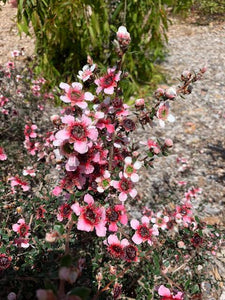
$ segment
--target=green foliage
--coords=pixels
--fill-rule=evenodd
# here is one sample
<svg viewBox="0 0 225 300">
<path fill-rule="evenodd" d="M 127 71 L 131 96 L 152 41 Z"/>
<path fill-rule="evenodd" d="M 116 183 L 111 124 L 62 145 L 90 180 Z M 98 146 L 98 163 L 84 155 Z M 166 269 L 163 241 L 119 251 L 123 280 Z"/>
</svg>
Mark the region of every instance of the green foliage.
<svg viewBox="0 0 225 300">
<path fill-rule="evenodd" d="M 77 1 L 69 0 L 18 0 L 18 27 L 21 32 L 29 33 L 29 26 L 31 22 L 36 38 L 36 51 L 39 61 L 39 66 L 36 71 L 43 70 L 46 77 L 54 81 L 65 80 L 70 81 L 76 79 L 76 74 L 86 62 L 88 54 L 93 57 L 94 61 L 98 63 L 113 65 L 116 58 L 111 54 L 112 42 L 116 35 L 116 32 L 119 26 L 125 25 L 128 29 L 132 37 L 129 55 L 127 54 L 125 67 L 133 77 L 128 78 L 128 89 L 130 89 L 130 83 L 135 81 L 144 84 L 149 83 L 152 78 L 154 70 L 154 62 L 163 58 L 164 54 L 164 44 L 166 40 L 166 32 L 168 28 L 168 20 L 166 11 L 164 5 L 167 1 L 140 0 L 130 1 L 125 0 L 117 1 L 110 0 L 106 1 L 100 0 L 93 1 L 89 0 L 81 0 Z"/>
</svg>

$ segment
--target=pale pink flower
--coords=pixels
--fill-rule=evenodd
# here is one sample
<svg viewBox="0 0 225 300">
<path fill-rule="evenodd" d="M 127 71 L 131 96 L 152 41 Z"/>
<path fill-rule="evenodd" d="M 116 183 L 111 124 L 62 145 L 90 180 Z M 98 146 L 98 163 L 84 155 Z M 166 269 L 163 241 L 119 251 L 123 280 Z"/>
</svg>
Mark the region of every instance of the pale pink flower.
<svg viewBox="0 0 225 300">
<path fill-rule="evenodd" d="M 74 143 L 73 147 L 75 151 L 82 154 L 87 152 L 89 147 L 88 142 L 90 141 L 88 140 L 96 141 L 98 136 L 98 132 L 96 128 L 92 125 L 92 120 L 84 115 L 82 116 L 81 120 L 75 120 L 74 116 L 68 115 L 62 118 L 62 122 L 67 125 L 65 128 L 59 131 L 55 134 L 56 140 L 52 143 L 56 146 L 58 146 L 62 144 L 65 140 L 69 140 L 69 143 Z"/>
<path fill-rule="evenodd" d="M 133 183 L 130 178 L 125 178 L 121 171 L 119 175 L 120 176 L 120 180 L 119 181 L 113 180 L 111 181 L 111 185 L 120 192 L 119 196 L 119 200 L 123 202 L 124 201 L 127 199 L 128 194 L 133 198 L 135 198 L 137 194 L 137 190 L 134 187 Z"/>
<path fill-rule="evenodd" d="M 82 71 L 79 71 L 78 74 L 80 75 L 76 76 L 84 82 L 88 80 L 93 74 L 93 72 L 95 69 L 96 65 L 94 64 L 90 66 L 91 65 L 85 64 L 87 65 L 83 66 Z"/>
<path fill-rule="evenodd" d="M 158 294 L 161 296 L 160 300 L 171 300 L 175 299 L 179 300 L 183 300 L 183 293 L 181 292 L 177 292 L 177 294 L 175 295 L 172 294 L 168 288 L 167 288 L 163 285 L 161 285 L 158 290 Z"/>
<path fill-rule="evenodd" d="M 156 228 L 161 228 L 163 230 L 167 229 L 167 224 L 169 221 L 170 220 L 168 216 L 165 216 L 161 213 L 163 212 L 157 212 L 155 217 L 153 217 L 151 218 L 151 222 L 154 223 Z"/>
<path fill-rule="evenodd" d="M 22 237 L 21 237 L 14 239 L 14 245 L 15 245 L 20 248 L 21 247 L 26 249 L 27 248 L 30 246 L 29 241 L 29 240 Z"/>
<path fill-rule="evenodd" d="M 23 170 L 23 175 L 25 176 L 30 175 L 28 176 L 35 177 L 36 175 L 35 171 L 36 172 L 33 168 L 34 167 L 28 166 L 27 168 Z"/>
<path fill-rule="evenodd" d="M 117 32 L 117 39 L 120 44 L 124 46 L 130 45 L 129 44 L 131 40 L 130 34 L 127 30 L 125 26 L 120 26 Z"/>
<path fill-rule="evenodd" d="M 103 193 L 104 191 L 110 187 L 110 181 L 111 183 L 110 174 L 108 170 L 105 170 L 103 175 L 100 177 L 98 177 L 94 180 L 96 181 L 98 185 L 97 190 L 99 193 Z"/>
<path fill-rule="evenodd" d="M 1 146 L 0 148 L 0 160 L 2 161 L 7 159 L 7 155 L 5 153 L 3 148 Z"/>
<path fill-rule="evenodd" d="M 133 235 L 132 239 L 135 244 L 142 244 L 140 243 L 147 241 L 151 246 L 153 243 L 153 239 L 152 241 L 153 236 L 155 236 L 159 235 L 159 233 L 157 228 L 154 224 L 153 227 L 150 227 L 150 221 L 148 217 L 147 216 L 143 216 L 141 220 L 142 222 L 142 224 L 140 224 L 138 220 L 134 219 L 131 220 L 131 227 L 136 230 L 135 234 Z"/>
<path fill-rule="evenodd" d="M 85 206 L 80 206 L 79 203 L 76 203 L 71 206 L 71 208 L 78 217 L 77 228 L 79 230 L 85 231 L 89 232 L 94 230 L 95 228 L 97 236 L 102 237 L 106 235 L 106 231 L 105 222 L 106 224 L 105 215 L 105 211 L 104 207 L 96 206 L 93 198 L 90 194 L 86 194 L 84 198 L 84 201 L 89 205 Z"/>
<path fill-rule="evenodd" d="M 15 66 L 14 62 L 8 61 L 6 65 L 6 67 L 10 70 L 14 69 L 15 67 Z"/>
<path fill-rule="evenodd" d="M 72 88 L 69 84 L 61 82 L 59 86 L 65 91 L 65 95 L 60 97 L 61 100 L 66 103 L 71 103 L 71 106 L 75 106 L 75 105 L 83 109 L 86 109 L 88 105 L 87 104 L 85 101 L 91 101 L 94 99 L 94 95 L 91 93 L 82 91 L 83 86 L 82 85 L 82 84 L 78 82 L 73 82 L 72 84 Z"/>
<path fill-rule="evenodd" d="M 151 152 L 154 154 L 156 154 L 156 155 L 160 153 L 161 150 L 159 145 L 154 140 L 150 139 L 148 139 L 147 142 L 140 142 L 141 144 L 149 146 L 148 147 L 148 148 L 150 151 Z"/>
<path fill-rule="evenodd" d="M 13 224 L 12 228 L 14 232 L 17 232 L 20 236 L 21 237 L 25 238 L 29 236 L 31 234 L 28 232 L 30 228 L 30 226 L 26 224 L 24 219 L 19 219 L 17 223 L 15 224 Z"/>
<path fill-rule="evenodd" d="M 38 127 L 34 124 L 30 125 L 26 124 L 25 127 L 24 133 L 25 137 L 25 139 L 34 138 L 38 137 L 37 136 L 36 132 L 35 131 L 37 128 Z"/>
<path fill-rule="evenodd" d="M 137 161 L 134 162 L 136 163 L 132 163 L 132 158 L 130 157 L 126 157 L 125 160 L 124 173 L 123 173 L 125 178 L 130 178 L 133 183 L 134 181 L 134 183 L 139 181 L 139 175 L 137 174 L 137 170 L 141 168 L 141 162 Z"/>
<path fill-rule="evenodd" d="M 114 88 L 117 87 L 117 83 L 120 79 L 121 72 L 120 70 L 117 74 L 115 73 L 116 69 L 117 68 L 110 68 L 107 70 L 107 74 L 95 80 L 95 84 L 98 86 L 96 92 L 98 94 L 103 90 L 105 94 L 107 94 L 112 95 L 114 92 Z"/>
<path fill-rule="evenodd" d="M 164 128 L 165 126 L 165 122 L 166 120 L 170 122 L 174 122 L 175 120 L 174 116 L 172 116 L 169 112 L 169 103 L 167 102 L 160 104 L 156 115 L 159 120 L 159 122 L 160 126 Z"/>
<path fill-rule="evenodd" d="M 30 187 L 27 182 L 21 180 L 19 177 L 15 176 L 16 177 L 9 177 L 11 178 L 7 179 L 11 181 L 11 186 L 13 189 L 14 191 L 14 187 L 19 185 L 24 190 L 22 191 L 27 191 L 31 188 Z"/>
</svg>

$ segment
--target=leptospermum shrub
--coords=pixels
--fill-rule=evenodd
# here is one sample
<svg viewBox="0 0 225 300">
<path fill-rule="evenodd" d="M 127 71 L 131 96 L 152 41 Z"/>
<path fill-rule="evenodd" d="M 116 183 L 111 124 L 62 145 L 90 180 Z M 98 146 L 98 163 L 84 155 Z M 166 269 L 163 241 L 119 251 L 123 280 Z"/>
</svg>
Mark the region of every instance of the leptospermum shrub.
<svg viewBox="0 0 225 300">
<path fill-rule="evenodd" d="M 153 211 L 140 197 L 137 190 L 140 167 L 153 167 L 155 159 L 168 155 L 174 143 L 169 137 L 164 140 L 158 138 L 145 140 L 138 144 L 132 142 L 130 137 L 140 125 L 149 131 L 149 125 L 165 127 L 167 122 L 173 122 L 174 118 L 170 112 L 170 105 L 180 95 L 191 94 L 193 83 L 202 78 L 205 68 L 196 73 L 186 71 L 182 73 L 180 86 L 157 90 L 154 95 L 155 102 L 148 103 L 143 99 L 137 99 L 133 108 L 125 104 L 120 83 L 127 74 L 122 71 L 122 62 L 129 45 L 131 38 L 125 27 L 121 26 L 117 33 L 115 50 L 118 56 L 117 65 L 107 69 L 106 74 L 100 74 L 97 67 L 90 58 L 78 75 L 79 81 L 70 84 L 61 82 L 59 86 L 62 92 L 61 99 L 65 104 L 61 112 L 50 117 L 55 129 L 49 129 L 46 137 L 40 136 L 35 124 L 26 124 L 24 131 L 25 139 L 24 146 L 32 157 L 38 154 L 37 171 L 32 166 L 25 168 L 20 176 L 8 176 L 8 191 L 5 186 L 1 195 L 7 193 L 16 200 L 16 208 L 10 210 L 5 204 L 2 211 L 0 270 L 2 275 L 3 297 L 10 299 L 34 299 L 35 295 L 38 300 L 85 299 L 201 299 L 202 291 L 202 282 L 209 280 L 205 267 L 211 255 L 216 255 L 216 251 L 221 242 L 220 232 L 216 228 L 205 225 L 194 213 L 193 203 L 202 191 L 196 187 L 188 187 L 181 202 L 168 206 L 160 207 L 158 211 Z M 45 186 L 45 193 L 39 186 L 39 194 L 34 192 L 37 185 L 44 185 L 45 165 L 49 176 L 57 179 L 54 185 Z M 7 153 L 1 148 L 0 156 L 2 163 L 7 164 Z M 139 212 L 134 210 L 134 203 L 143 208 Z M 56 173 L 47 166 L 56 163 Z M 35 182 L 35 177 L 38 172 L 44 176 Z M 24 181 L 24 176 L 29 176 L 29 180 Z"/>
</svg>

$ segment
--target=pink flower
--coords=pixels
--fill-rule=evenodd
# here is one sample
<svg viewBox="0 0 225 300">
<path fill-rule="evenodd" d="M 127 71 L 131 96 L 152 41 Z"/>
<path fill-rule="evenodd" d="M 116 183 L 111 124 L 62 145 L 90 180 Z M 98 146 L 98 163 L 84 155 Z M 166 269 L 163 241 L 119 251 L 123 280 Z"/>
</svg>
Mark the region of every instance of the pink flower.
<svg viewBox="0 0 225 300">
<path fill-rule="evenodd" d="M 74 82 L 72 83 L 72 87 L 66 83 L 61 82 L 59 86 L 65 91 L 65 95 L 60 97 L 61 100 L 66 103 L 71 103 L 71 106 L 75 106 L 75 105 L 83 109 L 86 109 L 87 107 L 87 103 L 84 101 L 91 101 L 94 99 L 94 95 L 93 95 L 89 92 L 83 92 L 82 89 L 83 88 L 82 84 L 78 82 Z"/>
<path fill-rule="evenodd" d="M 105 210 L 103 207 L 99 207 L 95 205 L 93 197 L 89 194 L 85 194 L 84 201 L 89 204 L 86 206 L 80 206 L 79 203 L 76 203 L 71 206 L 71 208 L 75 213 L 75 214 L 79 216 L 77 225 L 77 229 L 89 232 L 94 230 L 95 228 L 97 236 L 102 237 L 106 235 L 106 231 L 105 222 L 106 224 L 105 215 Z"/>
<path fill-rule="evenodd" d="M 167 288 L 163 285 L 161 285 L 158 290 L 158 294 L 161 296 L 160 300 L 174 300 L 172 299 L 182 300 L 183 298 L 183 293 L 181 292 L 179 292 L 175 295 L 172 294 L 168 288 Z"/>
<path fill-rule="evenodd" d="M 108 247 L 107 249 L 111 256 L 115 258 L 122 258 L 124 254 L 123 249 L 124 246 L 128 244 L 126 239 L 124 239 L 121 241 L 120 242 L 118 238 L 115 234 L 113 235 L 109 235 L 109 236 L 107 240 L 108 241 L 104 241 L 104 244 L 108 245 Z"/>
<path fill-rule="evenodd" d="M 167 224 L 169 221 L 170 220 L 168 216 L 165 216 L 160 212 L 159 211 L 156 215 L 156 217 L 153 217 L 151 218 L 151 222 L 154 223 L 156 228 L 161 228 L 163 230 L 167 229 Z"/>
<path fill-rule="evenodd" d="M 44 213 L 46 213 L 46 210 L 44 209 L 44 205 L 40 205 L 42 206 L 39 206 L 36 212 L 36 219 L 39 220 L 37 219 L 41 219 L 45 218 Z"/>
<path fill-rule="evenodd" d="M 16 232 L 21 236 L 19 237 L 25 238 L 29 236 L 30 234 L 28 232 L 30 228 L 30 226 L 26 224 L 24 219 L 19 219 L 17 223 L 15 224 L 13 224 L 12 228 L 14 232 Z"/>
<path fill-rule="evenodd" d="M 98 177 L 94 180 L 96 181 L 98 185 L 97 190 L 99 193 L 103 193 L 104 191 L 110 187 L 110 183 L 111 179 L 110 180 L 110 175 L 109 171 L 105 170 L 103 175 L 100 177 Z"/>
<path fill-rule="evenodd" d="M 137 192 L 135 188 L 134 187 L 133 183 L 130 178 L 125 178 L 123 174 L 122 176 L 122 172 L 118 175 L 120 176 L 120 180 L 118 181 L 113 180 L 111 181 L 111 185 L 120 192 L 119 196 L 119 200 L 123 202 L 124 201 L 127 199 L 128 194 L 133 198 L 135 198 L 137 194 Z"/>
<path fill-rule="evenodd" d="M 182 221 L 184 225 L 191 224 L 192 222 L 192 217 L 193 213 L 192 211 L 192 207 L 190 203 L 185 203 L 185 204 L 180 206 L 176 206 L 175 219 L 178 224 L 182 223 Z"/>
<path fill-rule="evenodd" d="M 27 182 L 21 180 L 19 177 L 15 176 L 16 177 L 12 177 L 7 180 L 10 180 L 11 182 L 11 186 L 13 189 L 14 191 L 14 186 L 19 186 L 17 185 L 22 186 L 20 187 L 24 190 L 22 191 L 27 191 L 31 188 L 30 187 Z"/>
<path fill-rule="evenodd" d="M 136 172 L 137 170 L 141 168 L 141 162 L 137 161 L 133 164 L 132 162 L 132 158 L 130 157 L 126 157 L 125 160 L 124 173 L 124 177 L 126 178 L 130 178 L 133 183 L 134 181 L 134 183 L 139 181 L 139 176 Z"/>
<path fill-rule="evenodd" d="M 128 220 L 125 207 L 123 206 L 125 205 L 116 205 L 112 207 L 109 207 L 106 211 L 106 220 L 109 225 L 109 231 L 116 232 L 118 229 L 117 223 L 119 222 L 124 225 L 126 225 L 128 221 Z"/>
<path fill-rule="evenodd" d="M 0 253 L 0 272 L 5 270 L 10 267 L 10 266 L 12 259 L 11 257 L 7 256 L 7 255 L 2 253 L 1 255 Z"/>
<path fill-rule="evenodd" d="M 7 159 L 7 155 L 5 153 L 3 148 L 1 146 L 0 148 L 0 160 L 2 161 Z"/>
<path fill-rule="evenodd" d="M 119 43 L 123 46 L 125 46 L 129 45 L 130 41 L 131 41 L 130 34 L 127 30 L 125 26 L 120 26 L 117 32 L 117 39 Z"/>
<path fill-rule="evenodd" d="M 170 113 L 169 115 L 169 104 L 167 101 L 166 103 L 162 103 L 160 104 L 156 115 L 159 120 L 159 122 L 160 126 L 164 128 L 165 126 L 165 121 L 168 120 L 170 122 L 174 122 L 175 120 L 174 115 L 173 117 Z"/>
<path fill-rule="evenodd" d="M 32 167 L 28 166 L 26 170 L 25 168 L 23 171 L 23 175 L 25 176 L 30 175 L 31 177 L 35 177 L 36 175 L 35 171 Z"/>
<path fill-rule="evenodd" d="M 160 153 L 161 150 L 159 145 L 154 141 L 152 139 L 148 139 L 148 141 L 146 142 L 141 142 L 141 144 L 149 146 L 148 147 L 148 148 L 152 154 L 156 154 L 156 155 Z"/>
<path fill-rule="evenodd" d="M 62 118 L 62 122 L 67 125 L 65 128 L 59 131 L 55 134 L 56 140 L 52 143 L 55 145 L 61 145 L 65 140 L 69 140 L 69 143 L 74 143 L 73 147 L 75 151 L 82 154 L 87 152 L 89 147 L 88 144 L 89 140 L 96 141 L 98 136 L 98 132 L 96 128 L 95 127 L 90 124 L 92 124 L 92 120 L 84 115 L 82 116 L 81 120 L 75 120 L 74 116 L 68 115 Z"/>
<path fill-rule="evenodd" d="M 79 71 L 78 74 L 80 75 L 76 76 L 84 82 L 88 80 L 93 74 L 93 72 L 95 69 L 96 65 L 94 64 L 90 66 L 91 65 L 85 64 L 87 65 L 83 66 L 82 71 Z"/>
<path fill-rule="evenodd" d="M 57 214 L 57 218 L 59 221 L 63 221 L 64 218 L 69 219 L 70 221 L 72 213 L 72 209 L 70 205 L 66 203 L 62 204 L 59 208 L 59 213 Z"/>
<path fill-rule="evenodd" d="M 133 235 L 132 239 L 135 244 L 142 244 L 140 243 L 147 241 L 151 246 L 153 243 L 152 238 L 153 234 L 155 236 L 159 235 L 159 233 L 157 227 L 153 225 L 153 227 L 150 227 L 149 221 L 150 222 L 149 218 L 145 216 L 143 216 L 141 220 L 142 220 L 142 224 L 140 225 L 139 221 L 135 219 L 132 219 L 131 222 L 131 227 L 136 230 L 135 234 Z"/>
<path fill-rule="evenodd" d="M 25 139 L 34 138 L 38 137 L 37 136 L 37 133 L 36 135 L 35 131 L 37 128 L 37 126 L 33 124 L 31 125 L 25 125 L 24 136 L 25 134 Z"/>
<path fill-rule="evenodd" d="M 114 88 L 117 87 L 117 83 L 120 79 L 121 71 L 120 71 L 116 74 L 115 75 L 116 68 L 109 68 L 106 75 L 95 80 L 95 84 L 98 86 L 96 92 L 98 94 L 103 90 L 105 94 L 109 94 L 110 95 L 114 93 Z"/>
<path fill-rule="evenodd" d="M 18 237 L 20 238 L 16 238 L 14 241 L 14 244 L 18 247 L 20 248 L 21 247 L 26 249 L 27 248 L 30 246 L 29 241 L 29 240 L 22 237 Z"/>
<path fill-rule="evenodd" d="M 8 61 L 6 65 L 7 68 L 11 70 L 15 68 L 15 66 L 14 62 Z"/>
</svg>

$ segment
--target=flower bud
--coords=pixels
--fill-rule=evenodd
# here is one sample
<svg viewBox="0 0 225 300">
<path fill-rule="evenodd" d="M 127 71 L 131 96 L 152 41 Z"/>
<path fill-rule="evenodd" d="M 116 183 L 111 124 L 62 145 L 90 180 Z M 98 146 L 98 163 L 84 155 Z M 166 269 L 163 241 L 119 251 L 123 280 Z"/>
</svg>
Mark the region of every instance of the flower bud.
<svg viewBox="0 0 225 300">
<path fill-rule="evenodd" d="M 131 40 L 130 35 L 130 34 L 127 30 L 125 26 L 120 26 L 117 32 L 117 39 L 119 43 L 123 46 L 128 46 Z"/>
<path fill-rule="evenodd" d="M 62 280 L 64 280 L 70 283 L 71 284 L 72 284 L 77 280 L 78 276 L 78 269 L 71 267 L 69 268 L 65 267 L 61 267 L 59 271 L 59 278 Z"/>
<path fill-rule="evenodd" d="M 173 146 L 173 142 L 170 138 L 166 138 L 168 139 L 165 139 L 164 145 L 167 147 L 172 147 Z"/>
<path fill-rule="evenodd" d="M 177 96 L 176 89 L 172 87 L 168 88 L 165 92 L 165 94 L 166 98 L 171 99 L 171 100 L 175 98 Z"/>
<path fill-rule="evenodd" d="M 45 240 L 50 243 L 52 243 L 56 241 L 59 237 L 59 233 L 56 231 L 52 231 L 54 232 L 46 233 Z"/>
<path fill-rule="evenodd" d="M 145 100 L 142 98 L 138 99 L 135 101 L 135 108 L 138 109 L 143 109 L 145 105 Z"/>
<path fill-rule="evenodd" d="M 154 96 L 158 99 L 163 96 L 164 96 L 164 91 L 165 93 L 164 89 L 160 88 L 159 88 L 155 91 Z"/>
<path fill-rule="evenodd" d="M 50 118 L 51 122 L 55 125 L 59 125 L 61 123 L 61 119 L 59 115 L 52 115 Z"/>
<path fill-rule="evenodd" d="M 207 71 L 207 67 L 205 65 L 204 67 L 200 69 L 200 71 L 202 74 L 206 72 Z"/>
<path fill-rule="evenodd" d="M 181 76 L 181 80 L 186 82 L 187 81 L 191 78 L 191 72 L 187 70 L 186 70 L 182 72 Z"/>
<path fill-rule="evenodd" d="M 13 292 L 12 292 L 8 294 L 7 299 L 8 300 L 16 300 L 17 299 L 17 295 Z"/>
</svg>

